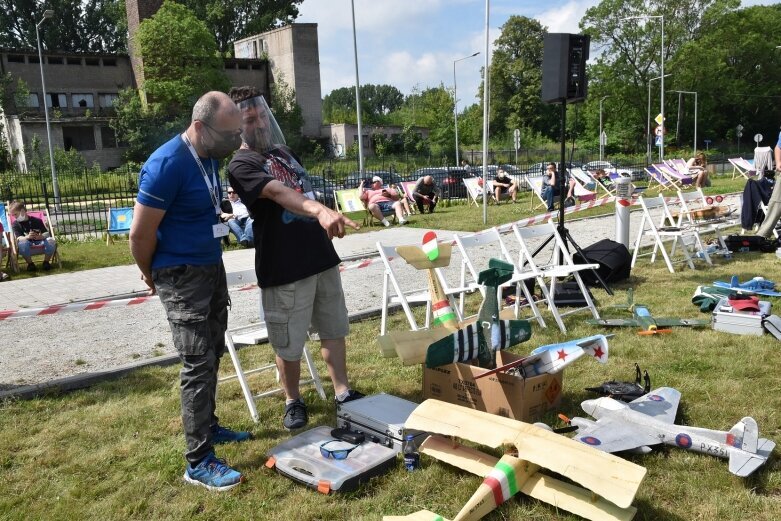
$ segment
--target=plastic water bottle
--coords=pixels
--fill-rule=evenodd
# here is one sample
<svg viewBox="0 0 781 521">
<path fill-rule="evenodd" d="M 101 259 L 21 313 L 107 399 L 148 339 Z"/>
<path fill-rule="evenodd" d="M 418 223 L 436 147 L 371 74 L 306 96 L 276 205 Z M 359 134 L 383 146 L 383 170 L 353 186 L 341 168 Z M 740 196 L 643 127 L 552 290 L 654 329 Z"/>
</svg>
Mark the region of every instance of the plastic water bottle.
<svg viewBox="0 0 781 521">
<path fill-rule="evenodd" d="M 413 471 L 419 468 L 420 455 L 417 450 L 413 435 L 409 434 L 405 436 L 405 440 L 403 448 L 404 466 L 409 471 Z"/>
</svg>

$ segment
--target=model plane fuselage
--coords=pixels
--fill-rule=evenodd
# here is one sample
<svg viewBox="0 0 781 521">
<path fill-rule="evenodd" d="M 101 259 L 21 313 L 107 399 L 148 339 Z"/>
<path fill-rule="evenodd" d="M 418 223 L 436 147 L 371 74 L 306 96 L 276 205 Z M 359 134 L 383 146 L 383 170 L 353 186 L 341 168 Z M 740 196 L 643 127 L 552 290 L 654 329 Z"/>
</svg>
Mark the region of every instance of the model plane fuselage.
<svg viewBox="0 0 781 521">
<path fill-rule="evenodd" d="M 582 418 L 574 418 L 571 422 L 579 428 L 578 440 L 588 445 L 608 451 L 635 450 L 642 452 L 650 451 L 649 445 L 661 443 L 684 449 L 730 460 L 730 471 L 740 476 L 747 476 L 764 463 L 775 445 L 772 441 L 758 438 L 758 427 L 752 418 L 745 417 L 728 432 L 695 427 L 676 425 L 670 418 L 674 418 L 678 403 L 669 402 L 663 393 L 657 394 L 653 391 L 641 399 L 641 404 L 637 401 L 627 404 L 608 397 L 582 401 L 582 409 L 597 420 L 596 422 Z M 605 432 L 605 428 L 611 430 L 609 434 Z"/>
</svg>

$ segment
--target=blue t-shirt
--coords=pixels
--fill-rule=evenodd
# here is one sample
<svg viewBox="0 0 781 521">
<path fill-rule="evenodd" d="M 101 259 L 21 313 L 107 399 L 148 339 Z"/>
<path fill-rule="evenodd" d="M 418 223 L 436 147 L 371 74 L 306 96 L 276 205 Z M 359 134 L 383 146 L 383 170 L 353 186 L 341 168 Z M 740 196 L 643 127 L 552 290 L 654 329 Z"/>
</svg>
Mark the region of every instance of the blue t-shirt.
<svg viewBox="0 0 781 521">
<path fill-rule="evenodd" d="M 158 243 L 152 261 L 152 269 L 188 264 L 193 265 L 216 264 L 220 262 L 222 252 L 219 238 L 213 236 L 213 226 L 219 222 L 215 209 L 199 167 L 181 137 L 177 135 L 155 151 L 145 163 L 140 173 L 137 201 L 146 206 L 166 211 L 157 231 Z M 218 166 L 216 161 L 202 158 L 202 162 L 213 185 L 212 173 Z M 217 189 L 220 193 L 217 199 L 221 200 L 222 196 L 218 181 Z"/>
</svg>

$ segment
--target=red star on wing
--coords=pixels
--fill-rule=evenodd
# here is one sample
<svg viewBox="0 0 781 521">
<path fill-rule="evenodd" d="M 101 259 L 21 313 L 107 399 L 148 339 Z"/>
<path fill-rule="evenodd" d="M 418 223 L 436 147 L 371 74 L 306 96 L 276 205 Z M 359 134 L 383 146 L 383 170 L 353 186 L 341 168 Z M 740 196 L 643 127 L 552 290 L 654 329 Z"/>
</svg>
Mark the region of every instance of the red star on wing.
<svg viewBox="0 0 781 521">
<path fill-rule="evenodd" d="M 567 355 L 566 351 L 563 349 L 557 352 L 558 356 L 558 360 L 565 360 Z"/>
<path fill-rule="evenodd" d="M 597 347 L 594 351 L 594 356 L 597 358 L 601 358 L 605 353 L 601 350 L 601 346 L 597 346 Z"/>
</svg>

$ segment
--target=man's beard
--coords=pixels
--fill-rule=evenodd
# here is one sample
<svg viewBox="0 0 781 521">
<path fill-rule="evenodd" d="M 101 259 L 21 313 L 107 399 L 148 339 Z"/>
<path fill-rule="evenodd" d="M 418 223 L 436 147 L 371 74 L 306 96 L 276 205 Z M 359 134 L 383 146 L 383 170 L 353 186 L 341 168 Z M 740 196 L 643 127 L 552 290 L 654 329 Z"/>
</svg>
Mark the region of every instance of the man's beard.
<svg viewBox="0 0 781 521">
<path fill-rule="evenodd" d="M 264 153 L 272 149 L 274 145 L 270 133 L 262 129 L 258 128 L 246 133 L 242 137 L 249 148 L 259 153 Z"/>
</svg>

